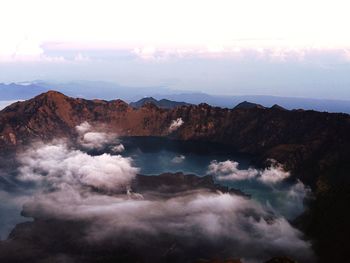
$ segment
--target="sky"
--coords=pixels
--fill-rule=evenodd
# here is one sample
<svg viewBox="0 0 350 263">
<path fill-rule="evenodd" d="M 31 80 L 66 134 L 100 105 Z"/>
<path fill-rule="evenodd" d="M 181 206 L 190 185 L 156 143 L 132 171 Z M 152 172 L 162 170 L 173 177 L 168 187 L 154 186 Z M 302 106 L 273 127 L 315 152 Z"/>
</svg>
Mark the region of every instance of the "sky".
<svg viewBox="0 0 350 263">
<path fill-rule="evenodd" d="M 201 91 L 214 94 L 241 95 L 245 94 L 291 96 L 321 98 L 350 99 L 350 37 L 348 33 L 350 2 L 338 0 L 283 0 L 215 0 L 176 0 L 130 0 L 126 1 L 110 0 L 30 0 L 0 0 L 1 7 L 0 24 L 0 82 L 15 82 L 39 79 L 60 81 L 81 80 L 98 80 L 111 81 L 127 86 L 163 86 L 175 89 Z"/>
</svg>

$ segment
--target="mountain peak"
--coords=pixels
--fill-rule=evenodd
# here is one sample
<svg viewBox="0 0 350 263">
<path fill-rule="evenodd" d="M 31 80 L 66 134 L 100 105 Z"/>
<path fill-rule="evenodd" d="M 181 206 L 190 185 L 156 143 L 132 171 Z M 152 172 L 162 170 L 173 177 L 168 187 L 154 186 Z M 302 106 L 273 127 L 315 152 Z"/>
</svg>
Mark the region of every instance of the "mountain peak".
<svg viewBox="0 0 350 263">
<path fill-rule="evenodd" d="M 277 104 L 275 104 L 270 108 L 273 109 L 287 111 L 285 110 L 288 110 L 283 107 Z"/>
<path fill-rule="evenodd" d="M 43 98 L 51 100 L 61 100 L 69 97 L 67 97 L 67 96 L 60 92 L 54 90 L 50 90 L 48 91 L 43 93 L 35 97 L 34 100 L 38 99 Z"/>
<path fill-rule="evenodd" d="M 265 109 L 265 107 L 259 104 L 254 103 L 246 101 L 244 101 L 240 103 L 233 108 L 236 109 Z"/>
</svg>

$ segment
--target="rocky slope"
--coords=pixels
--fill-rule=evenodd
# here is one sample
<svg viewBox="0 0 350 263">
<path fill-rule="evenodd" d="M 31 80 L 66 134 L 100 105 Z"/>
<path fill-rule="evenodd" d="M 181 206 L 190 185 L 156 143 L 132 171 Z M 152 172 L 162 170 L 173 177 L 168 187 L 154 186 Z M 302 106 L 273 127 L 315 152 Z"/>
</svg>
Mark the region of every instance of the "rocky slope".
<svg viewBox="0 0 350 263">
<path fill-rule="evenodd" d="M 28 143 L 35 139 L 50 140 L 54 138 L 70 136 L 76 133 L 75 126 L 87 121 L 97 126 L 104 125 L 104 129 L 110 130 L 122 136 L 167 136 L 172 139 L 187 140 L 198 140 L 229 145 L 234 151 L 256 155 L 260 159 L 273 158 L 285 164 L 287 168 L 295 172 L 303 181 L 316 187 L 321 174 L 331 180 L 348 180 L 347 172 L 350 167 L 350 116 L 345 114 L 333 114 L 310 111 L 285 111 L 277 108 L 265 109 L 258 108 L 238 109 L 226 109 L 214 107 L 204 104 L 178 107 L 171 110 L 161 109 L 152 104 L 147 104 L 139 109 L 132 108 L 126 103 L 120 100 L 110 101 L 75 99 L 54 91 L 42 94 L 30 100 L 13 104 L 0 112 L 0 149 L 5 149 Z M 170 131 L 169 127 L 173 121 L 180 118 L 184 121 L 182 125 Z M 336 169 L 337 175 L 332 174 Z"/>
</svg>

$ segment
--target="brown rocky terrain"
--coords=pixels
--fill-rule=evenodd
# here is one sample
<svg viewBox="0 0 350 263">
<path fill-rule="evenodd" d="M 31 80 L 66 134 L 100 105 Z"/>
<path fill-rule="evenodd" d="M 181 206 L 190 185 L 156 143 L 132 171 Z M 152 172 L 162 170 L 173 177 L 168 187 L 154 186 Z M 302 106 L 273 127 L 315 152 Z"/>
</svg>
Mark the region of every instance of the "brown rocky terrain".
<svg viewBox="0 0 350 263">
<path fill-rule="evenodd" d="M 178 107 L 171 110 L 161 109 L 152 104 L 147 104 L 139 109 L 132 108 L 126 103 L 120 100 L 105 101 L 99 100 L 88 100 L 71 98 L 53 90 L 26 101 L 12 104 L 0 112 L 0 149 L 7 149 L 19 145 L 23 145 L 36 139 L 45 140 L 61 137 L 68 137 L 76 133 L 75 127 L 85 121 L 115 132 L 122 136 L 167 136 L 172 139 L 185 140 L 197 140 L 224 144 L 232 147 L 232 151 L 252 154 L 258 156 L 260 160 L 273 158 L 286 165 L 287 169 L 294 171 L 305 182 L 315 187 L 323 184 L 317 180 L 327 177 L 327 180 L 339 179 L 348 181 L 347 171 L 350 167 L 350 116 L 345 114 L 334 114 L 311 111 L 288 111 L 276 109 L 253 108 L 249 109 L 225 109 L 211 106 L 204 104 Z M 184 123 L 177 130 L 169 133 L 170 123 L 180 117 Z M 332 174 L 336 168 L 337 175 Z M 332 177 L 328 176 L 331 171 Z"/>
</svg>

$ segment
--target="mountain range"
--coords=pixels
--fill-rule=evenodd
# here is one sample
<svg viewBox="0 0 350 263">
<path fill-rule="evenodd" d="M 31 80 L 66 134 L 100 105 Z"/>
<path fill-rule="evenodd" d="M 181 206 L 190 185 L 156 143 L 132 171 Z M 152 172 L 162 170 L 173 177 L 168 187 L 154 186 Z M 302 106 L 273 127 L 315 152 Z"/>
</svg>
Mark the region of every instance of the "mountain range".
<svg viewBox="0 0 350 263">
<path fill-rule="evenodd" d="M 49 81 L 36 80 L 38 81 L 16 83 L 6 84 L 0 83 L 0 105 L 8 105 L 9 101 L 23 100 L 31 98 L 41 93 L 54 89 L 67 95 L 73 97 L 81 97 L 87 99 L 93 99 L 97 98 L 107 100 L 118 98 L 130 103 L 140 100 L 140 98 L 151 97 L 157 100 L 163 99 L 194 104 L 206 103 L 213 106 L 228 108 L 232 108 L 243 101 L 248 101 L 263 105 L 265 107 L 272 107 L 275 103 L 289 110 L 296 109 L 314 110 L 321 111 L 350 113 L 350 101 L 344 100 L 318 99 L 290 97 L 284 97 L 260 95 L 235 95 L 237 96 L 212 95 L 200 92 L 182 91 L 159 86 L 155 87 L 128 87 L 109 82 L 97 81 L 76 81 L 61 83 Z"/>
<path fill-rule="evenodd" d="M 173 101 L 165 99 L 157 100 L 152 97 L 148 97 L 141 99 L 138 101 L 129 103 L 130 106 L 136 108 L 140 108 L 146 104 L 149 103 L 153 104 L 160 108 L 169 109 L 170 109 L 182 106 L 189 106 L 190 104 L 185 102 L 181 102 Z"/>
</svg>

